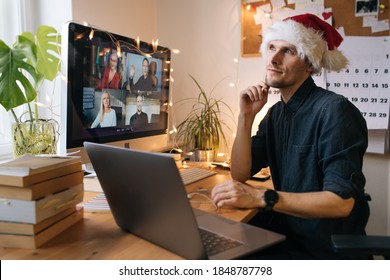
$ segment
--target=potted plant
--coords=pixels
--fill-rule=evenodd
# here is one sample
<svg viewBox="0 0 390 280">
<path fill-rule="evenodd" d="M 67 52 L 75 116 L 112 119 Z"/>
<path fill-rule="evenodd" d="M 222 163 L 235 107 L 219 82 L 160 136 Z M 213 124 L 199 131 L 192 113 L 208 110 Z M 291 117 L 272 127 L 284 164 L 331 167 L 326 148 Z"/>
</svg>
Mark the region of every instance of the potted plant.
<svg viewBox="0 0 390 280">
<path fill-rule="evenodd" d="M 223 114 L 233 121 L 233 112 L 229 105 L 221 99 L 223 98 L 217 99 L 212 96 L 213 91 L 219 83 L 215 86 L 209 94 L 206 93 L 195 78 L 190 75 L 191 79 L 195 82 L 199 90 L 198 96 L 193 98 L 187 98 L 179 101 L 174 105 L 191 103 L 192 105 L 191 110 L 182 122 L 177 127 L 177 138 L 182 141 L 186 148 L 194 152 L 196 161 L 213 161 L 215 158 L 222 143 L 227 147 L 227 139 L 224 130 L 224 128 L 231 132 L 231 128 L 227 122 L 222 118 Z"/>
<path fill-rule="evenodd" d="M 12 126 L 12 137 L 14 148 L 14 156 L 17 157 L 27 153 L 34 154 L 51 154 L 56 153 L 56 145 L 58 138 L 58 126 L 54 120 L 47 120 L 41 119 L 37 102 L 39 89 L 43 81 L 47 80 L 53 81 L 61 69 L 60 63 L 61 43 L 61 39 L 56 29 L 49 26 L 40 26 L 35 35 L 29 32 L 25 32 L 18 36 L 14 44 L 10 47 L 0 39 L 0 104 L 8 111 L 10 111 L 15 122 Z M 27 104 L 27 110 L 18 116 L 14 109 L 19 106 Z"/>
</svg>

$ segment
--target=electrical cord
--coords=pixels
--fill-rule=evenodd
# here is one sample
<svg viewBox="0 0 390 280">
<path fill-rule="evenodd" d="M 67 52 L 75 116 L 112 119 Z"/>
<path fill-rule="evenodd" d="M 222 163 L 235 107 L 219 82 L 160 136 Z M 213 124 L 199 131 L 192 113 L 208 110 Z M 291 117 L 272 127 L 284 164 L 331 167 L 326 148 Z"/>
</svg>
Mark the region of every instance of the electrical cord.
<svg viewBox="0 0 390 280">
<path fill-rule="evenodd" d="M 187 198 L 193 202 L 201 203 L 205 203 L 209 202 L 210 203 L 217 209 L 219 208 L 217 206 L 210 197 L 202 193 L 198 192 L 192 192 L 187 195 Z M 209 201 L 192 200 L 193 197 L 197 195 L 200 196 L 201 196 L 207 199 Z"/>
</svg>

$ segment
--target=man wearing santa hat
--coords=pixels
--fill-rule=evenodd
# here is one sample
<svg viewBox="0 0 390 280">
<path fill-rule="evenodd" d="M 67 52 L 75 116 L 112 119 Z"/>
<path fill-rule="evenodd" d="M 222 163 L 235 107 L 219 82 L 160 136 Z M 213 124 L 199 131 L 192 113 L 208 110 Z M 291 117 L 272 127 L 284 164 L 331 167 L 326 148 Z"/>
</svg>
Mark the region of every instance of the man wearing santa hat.
<svg viewBox="0 0 390 280">
<path fill-rule="evenodd" d="M 364 234 L 364 226 L 356 226 L 361 218 L 361 212 L 367 205 L 364 194 L 365 178 L 362 172 L 363 156 L 367 147 L 367 125 L 358 109 L 343 96 L 316 86 L 311 75 L 320 72 L 322 68 L 332 71 L 339 71 L 347 66 L 348 60 L 337 48 L 343 39 L 333 27 L 312 14 L 302 14 L 273 24 L 263 36 L 261 51 L 266 61 L 266 73 L 265 80 L 240 92 L 240 110 L 238 121 L 237 135 L 233 146 L 231 160 L 231 173 L 233 180 L 216 186 L 212 192 L 212 197 L 217 207 L 232 206 L 242 208 L 258 208 L 263 209 L 252 222 L 263 227 L 285 234 L 286 242 L 262 252 L 256 257 L 263 258 L 302 259 L 330 259 L 351 257 L 334 254 L 331 247 L 331 234 Z M 282 99 L 269 109 L 267 115 L 259 124 L 257 134 L 251 137 L 251 130 L 256 114 L 266 105 L 269 87 L 279 89 Z M 268 166 L 270 167 L 275 190 L 256 189 L 244 183 L 261 169 Z"/>
</svg>

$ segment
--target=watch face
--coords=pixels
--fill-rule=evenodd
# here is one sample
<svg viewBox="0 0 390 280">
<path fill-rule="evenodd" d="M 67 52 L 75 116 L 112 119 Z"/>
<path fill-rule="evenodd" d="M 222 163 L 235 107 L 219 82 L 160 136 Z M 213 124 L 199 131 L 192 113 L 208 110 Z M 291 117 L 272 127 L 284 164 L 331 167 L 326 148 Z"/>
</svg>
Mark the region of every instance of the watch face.
<svg viewBox="0 0 390 280">
<path fill-rule="evenodd" d="M 279 196 L 277 192 L 273 190 L 267 190 L 264 194 L 264 198 L 266 205 L 265 210 L 272 210 L 273 206 L 278 202 L 279 198 Z"/>
<path fill-rule="evenodd" d="M 265 201 L 268 204 L 272 204 L 270 203 L 274 204 L 278 202 L 279 197 L 277 192 L 273 190 L 267 190 L 264 195 Z"/>
</svg>

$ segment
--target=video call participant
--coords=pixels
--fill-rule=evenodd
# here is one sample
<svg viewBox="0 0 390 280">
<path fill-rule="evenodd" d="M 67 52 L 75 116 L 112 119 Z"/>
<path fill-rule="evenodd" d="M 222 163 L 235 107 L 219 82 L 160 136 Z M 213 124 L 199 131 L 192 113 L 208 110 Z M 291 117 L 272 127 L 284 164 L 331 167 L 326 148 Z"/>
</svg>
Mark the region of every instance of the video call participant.
<svg viewBox="0 0 390 280">
<path fill-rule="evenodd" d="M 133 63 L 131 66 L 129 79 L 128 86 L 129 84 L 129 88 L 126 89 L 133 91 L 131 92 L 140 91 L 152 91 L 156 90 L 155 80 L 154 79 L 151 74 L 149 70 L 149 60 L 145 57 L 142 62 L 142 70 L 143 74 L 139 78 L 135 84 L 133 79 L 135 74 L 135 67 Z"/>
<path fill-rule="evenodd" d="M 339 71 L 347 66 L 348 60 L 337 48 L 343 39 L 333 27 L 312 14 L 303 14 L 274 23 L 264 35 L 261 50 L 266 62 L 266 71 L 265 80 L 242 91 L 239 100 L 240 108 L 237 133 L 232 150 L 231 163 L 231 175 L 233 180 L 216 186 L 212 191 L 212 199 L 218 207 L 259 208 L 263 210 L 251 223 L 286 235 L 286 241 L 265 251 L 250 257 L 260 259 L 327 259 L 350 258 L 334 253 L 331 247 L 331 234 L 364 234 L 364 228 L 355 227 L 361 217 L 358 211 L 367 205 L 364 194 L 365 178 L 362 172 L 363 158 L 368 144 L 366 123 L 358 109 L 343 96 L 316 86 L 311 75 L 319 72 L 322 68 L 333 71 Z M 245 182 L 262 168 L 270 167 L 275 190 L 254 189 Z M 256 115 L 266 104 L 270 87 L 279 89 L 282 99 L 269 109 L 266 116 L 260 123 L 256 134 L 251 138 L 251 129 Z"/>
<path fill-rule="evenodd" d="M 119 76 L 117 72 L 118 55 L 116 53 L 112 53 L 110 56 L 110 60 L 109 65 L 105 70 L 102 80 L 101 87 L 102 88 L 118 89 L 119 87 Z"/>
<path fill-rule="evenodd" d="M 136 105 L 137 109 L 136 113 L 131 116 L 130 121 L 130 126 L 133 131 L 137 131 L 145 128 L 148 124 L 148 117 L 146 113 L 142 111 L 143 101 L 144 99 L 142 95 L 137 95 L 136 101 Z"/>
<path fill-rule="evenodd" d="M 100 106 L 100 110 L 94 121 L 91 126 L 91 128 L 101 127 L 105 127 L 116 126 L 117 122 L 116 117 L 116 112 L 111 107 L 111 97 L 108 91 L 104 91 L 101 98 Z"/>
</svg>

